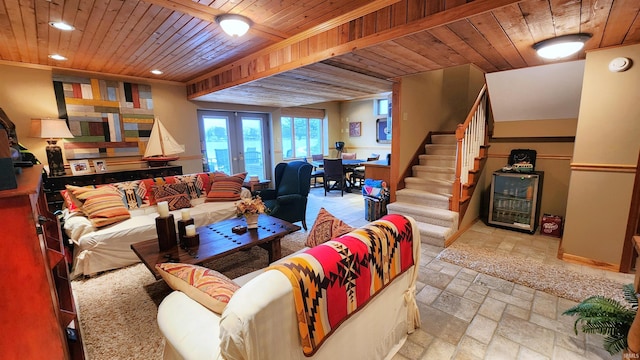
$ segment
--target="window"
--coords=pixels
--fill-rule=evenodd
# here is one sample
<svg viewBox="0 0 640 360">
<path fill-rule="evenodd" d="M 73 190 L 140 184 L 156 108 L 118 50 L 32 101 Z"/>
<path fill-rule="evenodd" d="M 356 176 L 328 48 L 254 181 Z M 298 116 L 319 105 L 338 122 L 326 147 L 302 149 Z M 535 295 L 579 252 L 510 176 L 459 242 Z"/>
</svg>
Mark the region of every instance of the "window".
<svg viewBox="0 0 640 360">
<path fill-rule="evenodd" d="M 375 115 L 389 115 L 389 102 L 388 98 L 384 98 L 386 99 L 377 99 L 375 102 L 375 110 L 374 108 Z"/>
<path fill-rule="evenodd" d="M 323 154 L 325 140 L 324 138 L 323 119 L 318 118 L 283 116 L 281 119 L 282 141 L 283 159 L 304 158 L 311 158 L 312 154 Z"/>
</svg>

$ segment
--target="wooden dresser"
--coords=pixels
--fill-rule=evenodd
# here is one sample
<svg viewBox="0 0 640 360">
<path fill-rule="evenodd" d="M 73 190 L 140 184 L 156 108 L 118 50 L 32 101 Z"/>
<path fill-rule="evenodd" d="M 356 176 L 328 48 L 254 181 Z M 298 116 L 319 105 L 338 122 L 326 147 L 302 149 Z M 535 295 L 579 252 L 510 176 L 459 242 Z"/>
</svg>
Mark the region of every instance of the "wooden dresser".
<svg viewBox="0 0 640 360">
<path fill-rule="evenodd" d="M 0 359 L 83 359 L 84 355 L 75 305 L 70 284 L 67 264 L 65 260 L 65 248 L 62 242 L 58 219 L 48 209 L 47 202 L 42 187 L 42 166 L 35 166 L 31 168 L 24 168 L 22 174 L 17 175 L 18 189 L 0 191 L 0 216 L 1 225 L 0 250 L 4 257 L 3 265 L 0 269 L 2 288 L 0 292 Z"/>
<path fill-rule="evenodd" d="M 166 166 L 162 167 L 153 167 L 137 169 L 111 171 L 100 173 L 94 173 L 82 175 L 67 175 L 52 177 L 45 177 L 44 187 L 50 211 L 61 210 L 63 203 L 63 199 L 60 194 L 60 190 L 64 190 L 66 184 L 78 186 L 97 185 L 118 182 L 169 176 L 178 175 L 182 175 L 182 166 Z"/>
</svg>

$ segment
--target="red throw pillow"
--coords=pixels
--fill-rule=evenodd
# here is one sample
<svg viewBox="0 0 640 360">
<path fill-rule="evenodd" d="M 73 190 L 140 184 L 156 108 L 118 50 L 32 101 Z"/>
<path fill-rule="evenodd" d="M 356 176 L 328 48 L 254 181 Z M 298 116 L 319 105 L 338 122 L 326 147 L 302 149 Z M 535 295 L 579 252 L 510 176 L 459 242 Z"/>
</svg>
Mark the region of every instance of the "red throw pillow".
<svg viewBox="0 0 640 360">
<path fill-rule="evenodd" d="M 211 185 L 211 189 L 207 195 L 207 202 L 216 201 L 236 201 L 241 199 L 241 194 L 242 186 L 246 177 L 247 172 L 231 175 L 227 175 L 224 173 L 213 173 L 213 181 Z"/>
</svg>

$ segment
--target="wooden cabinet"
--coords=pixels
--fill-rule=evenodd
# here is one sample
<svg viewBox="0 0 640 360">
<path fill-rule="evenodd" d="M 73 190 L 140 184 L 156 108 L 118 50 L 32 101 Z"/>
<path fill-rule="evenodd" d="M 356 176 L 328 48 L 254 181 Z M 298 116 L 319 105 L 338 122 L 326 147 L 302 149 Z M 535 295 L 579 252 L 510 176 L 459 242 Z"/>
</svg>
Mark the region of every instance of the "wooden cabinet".
<svg viewBox="0 0 640 360">
<path fill-rule="evenodd" d="M 17 177 L 18 189 L 0 191 L 0 217 L 2 224 L 1 229 L 0 249 L 3 256 L 3 265 L 0 269 L 2 288 L 0 292 L 0 334 L 0 359 L 83 359 L 84 355 L 75 305 L 65 259 L 65 248 L 62 242 L 58 219 L 49 211 L 42 187 L 42 170 L 41 165 L 24 169 Z M 67 328 L 71 329 L 72 336 L 68 336 Z M 75 335 L 76 340 L 69 339 Z"/>
<path fill-rule="evenodd" d="M 82 175 L 68 175 L 52 177 L 45 177 L 44 187 L 46 194 L 48 204 L 51 211 L 61 210 L 63 201 L 60 190 L 64 190 L 66 184 L 78 186 L 97 185 L 118 182 L 169 176 L 178 175 L 182 175 L 182 166 L 165 166 L 163 167 L 153 167 L 138 169 L 112 171 Z"/>
</svg>

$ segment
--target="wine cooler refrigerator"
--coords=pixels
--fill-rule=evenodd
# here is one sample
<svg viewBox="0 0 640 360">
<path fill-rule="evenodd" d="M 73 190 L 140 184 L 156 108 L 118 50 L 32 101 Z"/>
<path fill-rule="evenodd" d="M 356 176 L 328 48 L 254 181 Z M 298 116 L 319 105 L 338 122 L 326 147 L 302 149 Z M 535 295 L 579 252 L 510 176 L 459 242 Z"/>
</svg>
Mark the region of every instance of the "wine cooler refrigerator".
<svg viewBox="0 0 640 360">
<path fill-rule="evenodd" d="M 542 195 L 543 172 L 537 172 L 523 173 L 495 171 L 492 176 L 488 221 L 490 225 L 528 232 L 534 234 L 539 223 L 540 207 L 540 199 Z"/>
</svg>

